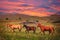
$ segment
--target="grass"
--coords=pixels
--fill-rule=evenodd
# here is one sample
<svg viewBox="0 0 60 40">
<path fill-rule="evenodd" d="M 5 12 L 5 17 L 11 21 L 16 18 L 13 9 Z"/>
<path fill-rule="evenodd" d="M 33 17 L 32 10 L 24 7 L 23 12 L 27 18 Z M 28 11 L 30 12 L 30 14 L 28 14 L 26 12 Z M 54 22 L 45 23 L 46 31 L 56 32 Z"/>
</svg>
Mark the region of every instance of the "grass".
<svg viewBox="0 0 60 40">
<path fill-rule="evenodd" d="M 5 24 L 7 23 L 11 23 L 16 24 L 16 22 L 0 22 L 0 40 L 60 40 L 59 36 L 60 38 L 60 35 L 56 35 L 56 33 L 53 37 L 53 35 L 49 35 L 49 34 L 44 35 L 38 32 L 41 31 L 37 28 L 35 35 L 32 31 L 29 33 L 27 33 L 23 30 L 25 30 L 24 27 L 20 33 L 16 28 L 15 32 L 12 32 L 11 29 L 7 28 L 6 28 Z M 51 25 L 51 23 L 43 23 L 42 21 L 42 24 L 47 25 Z M 1 29 L 2 29 L 2 30 L 1 31 Z"/>
<path fill-rule="evenodd" d="M 12 33 L 14 32 L 8 32 L 10 33 L 6 33 L 3 35 L 1 36 L 7 40 L 40 40 L 41 38 L 41 40 L 49 38 L 48 37 L 48 35 L 44 35 L 44 36 L 39 33 L 38 34 L 36 33 L 37 34 L 29 33 L 30 34 L 23 32 L 16 32 Z"/>
</svg>

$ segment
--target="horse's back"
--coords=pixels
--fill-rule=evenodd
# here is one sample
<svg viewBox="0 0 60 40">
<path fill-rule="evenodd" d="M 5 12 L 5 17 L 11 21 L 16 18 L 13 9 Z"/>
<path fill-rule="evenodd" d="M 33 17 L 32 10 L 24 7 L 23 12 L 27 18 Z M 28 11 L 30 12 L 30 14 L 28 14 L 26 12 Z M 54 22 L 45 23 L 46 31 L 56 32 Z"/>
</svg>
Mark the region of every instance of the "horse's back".
<svg viewBox="0 0 60 40">
<path fill-rule="evenodd" d="M 27 29 L 30 30 L 35 30 L 37 28 L 33 26 L 27 26 Z"/>
<path fill-rule="evenodd" d="M 11 24 L 12 25 L 8 27 L 12 28 L 21 28 L 21 25 Z"/>
</svg>

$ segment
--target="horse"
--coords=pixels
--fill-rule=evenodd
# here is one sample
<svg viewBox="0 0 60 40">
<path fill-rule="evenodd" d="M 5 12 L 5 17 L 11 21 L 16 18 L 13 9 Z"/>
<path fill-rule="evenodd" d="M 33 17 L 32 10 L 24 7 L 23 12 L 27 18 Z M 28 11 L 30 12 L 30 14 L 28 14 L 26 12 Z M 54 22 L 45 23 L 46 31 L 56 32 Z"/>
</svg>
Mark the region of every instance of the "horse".
<svg viewBox="0 0 60 40">
<path fill-rule="evenodd" d="M 21 25 L 17 25 L 11 24 L 7 24 L 7 27 L 11 28 L 14 33 L 15 31 L 13 30 L 18 29 L 20 32 L 22 28 Z"/>
<path fill-rule="evenodd" d="M 32 26 L 28 26 L 24 24 L 23 27 L 25 27 L 27 29 L 24 31 L 29 33 L 29 31 L 33 31 L 34 34 L 36 30 L 36 27 Z"/>
<path fill-rule="evenodd" d="M 38 26 L 45 35 L 45 31 L 48 31 L 50 35 L 52 32 L 52 35 L 54 31 L 54 27 L 50 26 L 45 26 L 39 23 L 38 22 L 37 28 Z"/>
</svg>

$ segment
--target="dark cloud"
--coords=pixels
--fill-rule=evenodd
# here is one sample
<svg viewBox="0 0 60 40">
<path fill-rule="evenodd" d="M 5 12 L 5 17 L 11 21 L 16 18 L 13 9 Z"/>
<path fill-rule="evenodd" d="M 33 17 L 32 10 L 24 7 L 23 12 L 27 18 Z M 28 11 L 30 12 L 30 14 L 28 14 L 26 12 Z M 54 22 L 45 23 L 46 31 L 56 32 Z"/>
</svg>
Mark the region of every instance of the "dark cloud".
<svg viewBox="0 0 60 40">
<path fill-rule="evenodd" d="M 54 12 L 58 11 L 54 9 L 49 6 L 43 5 L 39 5 L 41 6 L 37 6 L 37 8 L 45 8 L 47 10 L 44 10 L 50 12 Z"/>
<path fill-rule="evenodd" d="M 21 11 L 23 9 L 14 9 L 17 11 Z"/>
<path fill-rule="evenodd" d="M 57 5 L 55 6 L 60 6 L 60 3 L 58 2 L 54 2 L 51 4 Z"/>
<path fill-rule="evenodd" d="M 6 11 L 13 10 L 15 9 L 4 8 L 0 8 L 1 11 Z"/>
<path fill-rule="evenodd" d="M 8 10 L 5 8 L 0 8 L 0 10 Z"/>
<path fill-rule="evenodd" d="M 44 8 L 49 9 L 51 8 L 45 5 L 39 5 L 41 6 L 37 6 L 37 8 Z"/>
<path fill-rule="evenodd" d="M 52 9 L 48 9 L 45 11 L 52 12 L 57 12 L 57 10 L 55 10 L 51 8 Z"/>
<path fill-rule="evenodd" d="M 19 0 L 7 0 L 10 2 L 19 2 Z"/>
<path fill-rule="evenodd" d="M 0 15 L 5 15 L 7 13 L 3 12 L 0 12 Z"/>
<path fill-rule="evenodd" d="M 28 6 L 32 6 L 28 4 L 21 4 L 21 6 L 27 7 Z"/>
<path fill-rule="evenodd" d="M 60 14 L 60 11 L 59 11 L 55 14 Z"/>
<path fill-rule="evenodd" d="M 6 0 L 0 0 L 1 1 L 8 1 Z"/>
<path fill-rule="evenodd" d="M 60 6 L 60 2 L 56 0 L 53 0 L 52 3 L 53 4 L 57 6 Z"/>
</svg>

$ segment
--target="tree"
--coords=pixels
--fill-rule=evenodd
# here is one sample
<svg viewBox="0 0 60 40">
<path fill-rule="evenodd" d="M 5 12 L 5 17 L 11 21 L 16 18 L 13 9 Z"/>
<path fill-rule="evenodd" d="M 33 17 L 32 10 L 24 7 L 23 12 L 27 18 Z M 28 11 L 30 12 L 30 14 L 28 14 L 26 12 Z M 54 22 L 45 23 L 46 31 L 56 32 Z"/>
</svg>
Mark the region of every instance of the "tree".
<svg viewBox="0 0 60 40">
<path fill-rule="evenodd" d="M 26 20 L 26 22 L 29 22 L 29 20 Z"/>
<path fill-rule="evenodd" d="M 20 20 L 21 20 L 20 16 L 19 19 Z"/>
<path fill-rule="evenodd" d="M 36 22 L 39 22 L 37 19 Z"/>
<path fill-rule="evenodd" d="M 8 18 L 5 19 L 8 20 Z"/>
</svg>

